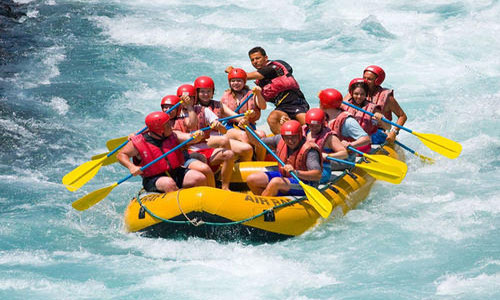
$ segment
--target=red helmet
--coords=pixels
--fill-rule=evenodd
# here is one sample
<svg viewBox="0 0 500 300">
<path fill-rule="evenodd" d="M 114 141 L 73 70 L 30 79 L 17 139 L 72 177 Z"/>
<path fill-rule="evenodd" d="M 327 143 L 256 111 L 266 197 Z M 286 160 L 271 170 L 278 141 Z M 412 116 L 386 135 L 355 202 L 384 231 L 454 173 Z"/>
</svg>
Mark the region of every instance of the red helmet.
<svg viewBox="0 0 500 300">
<path fill-rule="evenodd" d="M 177 90 L 177 96 L 180 97 L 185 93 L 187 93 L 189 97 L 190 96 L 195 96 L 196 94 L 194 86 L 189 84 L 184 84 L 180 86 L 179 87 Z"/>
<path fill-rule="evenodd" d="M 213 90 L 214 90 L 214 82 L 211 77 L 205 76 L 199 76 L 194 82 L 194 87 L 196 90 L 200 88 L 209 88 Z"/>
<path fill-rule="evenodd" d="M 302 127 L 300 123 L 298 121 L 294 120 L 289 120 L 282 125 L 281 128 L 280 132 L 282 136 L 301 135 L 302 137 Z"/>
<path fill-rule="evenodd" d="M 163 98 L 162 97 L 161 105 L 173 105 L 177 104 L 180 100 L 180 98 L 178 96 L 174 95 L 168 95 Z"/>
<path fill-rule="evenodd" d="M 234 78 L 241 79 L 246 83 L 247 78 L 247 74 L 246 73 L 243 69 L 239 68 L 234 68 L 229 72 L 228 77 L 228 81 L 229 81 Z"/>
<path fill-rule="evenodd" d="M 163 112 L 162 112 L 156 111 L 158 112 L 153 112 L 148 115 L 145 119 L 146 126 L 147 126 L 150 131 L 158 135 L 162 136 L 164 132 L 164 124 L 168 122 L 170 119 L 169 115 Z"/>
<path fill-rule="evenodd" d="M 348 87 L 348 92 L 352 94 L 352 89 L 354 84 L 361 83 L 367 84 L 366 80 L 362 78 L 355 78 L 351 80 Z"/>
<path fill-rule="evenodd" d="M 318 96 L 320 100 L 320 106 L 324 109 L 335 108 L 339 108 L 342 102 L 343 98 L 342 94 L 337 90 L 335 89 L 330 88 L 328 89 L 321 90 Z"/>
<path fill-rule="evenodd" d="M 377 76 L 375 80 L 375 84 L 377 85 L 381 85 L 385 78 L 385 74 L 384 70 L 380 67 L 375 65 L 371 65 L 371 66 L 366 67 L 364 71 L 363 70 L 363 74 L 367 71 L 369 71 L 373 73 Z"/>
<path fill-rule="evenodd" d="M 308 111 L 307 111 L 305 119 L 306 124 L 310 125 L 313 124 L 323 124 L 323 123 L 325 119 L 325 115 L 324 111 L 319 108 L 313 108 Z"/>
</svg>

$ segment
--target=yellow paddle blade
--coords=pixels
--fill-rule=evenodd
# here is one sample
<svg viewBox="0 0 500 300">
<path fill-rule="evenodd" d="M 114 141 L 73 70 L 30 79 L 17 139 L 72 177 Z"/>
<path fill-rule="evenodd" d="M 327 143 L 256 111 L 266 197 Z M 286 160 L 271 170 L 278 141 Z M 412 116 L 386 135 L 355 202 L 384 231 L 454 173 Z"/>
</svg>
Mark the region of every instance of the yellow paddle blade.
<svg viewBox="0 0 500 300">
<path fill-rule="evenodd" d="M 116 182 L 110 186 L 102 188 L 98 190 L 92 192 L 81 198 L 77 200 L 72 203 L 72 207 L 77 210 L 82 211 L 87 209 L 94 205 L 106 197 L 118 184 Z"/>
<path fill-rule="evenodd" d="M 434 164 L 435 160 L 429 157 L 427 157 L 415 151 L 414 155 L 415 155 L 420 158 L 420 159 L 423 163 Z"/>
<path fill-rule="evenodd" d="M 454 141 L 435 134 L 427 134 L 415 132 L 411 132 L 416 136 L 428 147 L 432 150 L 438 153 L 451 159 L 457 158 L 460 154 L 462 150 L 462 146 L 458 143 Z"/>
<path fill-rule="evenodd" d="M 356 164 L 356 167 L 363 169 L 370 175 L 376 179 L 386 181 L 391 183 L 398 184 L 404 179 L 405 175 L 400 169 L 394 166 L 387 165 L 375 162 L 367 163 Z"/>
<path fill-rule="evenodd" d="M 128 137 L 119 137 L 121 138 L 117 138 L 109 140 L 106 143 L 106 147 L 111 151 L 115 149 L 121 145 L 126 141 L 127 141 Z"/>
<path fill-rule="evenodd" d="M 102 165 L 104 166 L 116 163 L 118 160 L 116 156 L 118 153 L 118 151 L 103 161 Z M 107 153 L 102 153 L 94 156 L 90 159 L 94 160 L 99 159 L 108 155 L 111 152 L 105 152 Z"/>
<path fill-rule="evenodd" d="M 323 218 L 328 218 L 332 210 L 332 204 L 320 191 L 313 187 L 306 184 L 301 181 L 298 182 L 303 188 L 308 199 L 310 203 Z"/>
<path fill-rule="evenodd" d="M 66 187 L 70 191 L 75 191 L 82 187 L 86 183 L 92 179 L 98 172 L 103 162 L 108 158 L 104 157 L 96 160 L 92 160 L 85 163 L 79 166 L 67 174 L 62 178 L 62 182 Z"/>
<path fill-rule="evenodd" d="M 391 157 L 384 155 L 375 155 L 365 154 L 364 156 L 370 160 L 374 162 L 375 162 L 386 165 L 396 167 L 401 170 L 405 177 L 408 168 L 407 164 L 401 161 Z"/>
</svg>

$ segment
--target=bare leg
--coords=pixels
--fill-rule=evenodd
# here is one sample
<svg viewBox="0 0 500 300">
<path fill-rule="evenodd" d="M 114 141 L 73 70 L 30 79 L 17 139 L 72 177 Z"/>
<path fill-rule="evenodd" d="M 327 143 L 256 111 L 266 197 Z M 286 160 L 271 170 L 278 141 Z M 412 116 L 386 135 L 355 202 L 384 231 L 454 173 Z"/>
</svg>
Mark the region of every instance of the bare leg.
<svg viewBox="0 0 500 300">
<path fill-rule="evenodd" d="M 191 162 L 188 167 L 189 169 L 198 171 L 202 173 L 206 178 L 206 185 L 210 187 L 215 187 L 215 179 L 214 174 L 212 170 L 209 165 L 198 160 L 194 160 L 196 161 Z"/>
<path fill-rule="evenodd" d="M 305 123 L 305 119 L 306 113 L 300 113 L 296 115 L 295 118 L 295 119 L 301 123 L 301 125 L 304 125 Z"/>
<path fill-rule="evenodd" d="M 213 166 L 222 165 L 221 172 L 221 178 L 222 184 L 221 188 L 225 190 L 229 190 L 229 184 L 232 176 L 234 164 L 235 159 L 233 151 L 220 148 L 216 148 L 213 153 L 210 159 L 210 165 Z"/>
<path fill-rule="evenodd" d="M 267 121 L 272 132 L 272 133 L 277 134 L 281 133 L 280 132 L 281 124 L 280 125 L 280 120 L 282 116 L 288 116 L 285 112 L 277 110 L 273 110 L 269 115 L 267 119 Z"/>
<path fill-rule="evenodd" d="M 271 179 L 271 180 L 264 191 L 262 192 L 262 196 L 276 196 L 278 193 L 280 191 L 284 193 L 288 192 L 290 189 L 290 183 L 288 179 L 280 177 L 276 177 Z"/>
<path fill-rule="evenodd" d="M 161 191 L 162 192 L 169 193 L 167 192 L 177 191 L 178 189 L 175 182 L 171 177 L 164 176 L 159 178 L 158 179 L 155 184 L 157 190 Z"/>
<path fill-rule="evenodd" d="M 247 184 L 254 195 L 261 195 L 262 193 L 265 189 L 269 182 L 267 175 L 263 172 L 259 172 L 251 174 L 247 178 Z"/>
<path fill-rule="evenodd" d="M 188 188 L 198 186 L 203 186 L 207 185 L 207 181 L 206 176 L 202 173 L 198 171 L 194 170 L 188 170 L 188 171 L 185 175 L 182 185 L 183 188 Z"/>
<path fill-rule="evenodd" d="M 229 139 L 231 149 L 237 157 L 235 160 L 239 159 L 241 161 L 251 161 L 252 159 L 253 153 L 253 149 L 248 143 L 244 143 L 240 141 L 233 139 Z"/>
</svg>

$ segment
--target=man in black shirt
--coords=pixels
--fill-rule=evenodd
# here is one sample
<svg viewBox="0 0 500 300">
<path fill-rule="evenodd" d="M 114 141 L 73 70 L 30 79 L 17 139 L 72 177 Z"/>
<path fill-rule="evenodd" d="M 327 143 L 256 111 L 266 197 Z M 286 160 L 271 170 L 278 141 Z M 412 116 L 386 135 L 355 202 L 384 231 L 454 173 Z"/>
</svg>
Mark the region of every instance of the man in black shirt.
<svg viewBox="0 0 500 300">
<path fill-rule="evenodd" d="M 281 60 L 269 61 L 264 49 L 260 47 L 254 47 L 249 52 L 249 57 L 253 66 L 256 68 L 256 71 L 247 73 L 247 80 L 256 80 L 256 84 L 262 88 L 262 93 L 267 102 L 273 102 L 277 108 L 269 114 L 267 120 L 271 130 L 275 134 L 280 134 L 281 120 L 294 119 L 305 125 L 305 113 L 309 110 L 309 106 L 305 98 L 292 74 L 293 71 L 289 64 Z M 230 66 L 226 68 L 226 72 L 230 72 L 234 67 Z"/>
</svg>

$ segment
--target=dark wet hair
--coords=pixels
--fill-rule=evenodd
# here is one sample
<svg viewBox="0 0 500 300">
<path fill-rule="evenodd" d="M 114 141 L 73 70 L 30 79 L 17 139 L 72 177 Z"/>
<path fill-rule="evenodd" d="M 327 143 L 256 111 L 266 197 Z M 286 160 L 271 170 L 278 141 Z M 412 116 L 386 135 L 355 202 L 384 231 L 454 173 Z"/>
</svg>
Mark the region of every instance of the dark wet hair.
<svg viewBox="0 0 500 300">
<path fill-rule="evenodd" d="M 249 56 L 254 53 L 260 52 L 261 55 L 266 56 L 267 56 L 266 52 L 262 47 L 258 46 L 255 47 L 249 50 L 248 54 Z"/>
<path fill-rule="evenodd" d="M 363 88 L 366 94 L 370 93 L 369 92 L 369 88 L 367 83 L 365 82 L 358 82 L 353 84 L 352 84 L 349 90 L 349 92 L 352 96 L 352 93 L 355 89 L 359 87 Z"/>
</svg>

